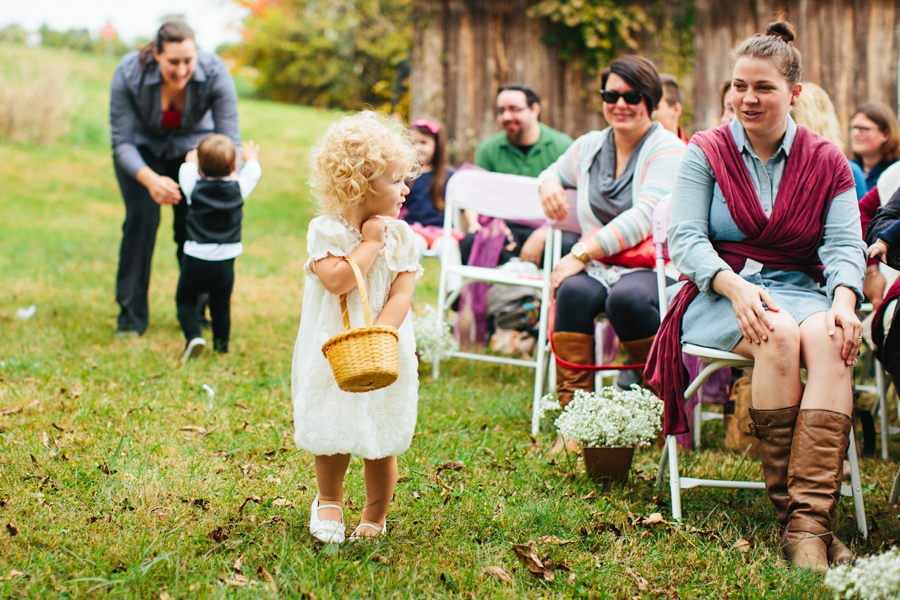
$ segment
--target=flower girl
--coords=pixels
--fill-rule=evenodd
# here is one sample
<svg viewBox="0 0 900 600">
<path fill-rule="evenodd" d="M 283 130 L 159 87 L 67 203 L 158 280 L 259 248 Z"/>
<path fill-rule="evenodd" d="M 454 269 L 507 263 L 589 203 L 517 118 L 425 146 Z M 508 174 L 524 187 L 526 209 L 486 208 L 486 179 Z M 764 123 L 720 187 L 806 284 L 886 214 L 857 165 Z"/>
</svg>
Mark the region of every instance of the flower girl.
<svg viewBox="0 0 900 600">
<path fill-rule="evenodd" d="M 421 276 L 414 235 L 406 223 L 396 218 L 409 191 L 405 181 L 419 169 L 410 133 L 399 124 L 370 110 L 339 119 L 329 127 L 312 152 L 312 185 L 322 214 L 310 222 L 307 238 L 309 258 L 304 267 L 306 278 L 300 326 L 293 355 L 292 382 L 296 445 L 314 454 L 318 494 L 311 506 L 310 531 L 319 541 L 339 543 L 345 540 L 342 503 L 344 478 L 352 454 L 363 458 L 366 500 L 359 525 L 350 538 L 373 537 L 382 533 L 398 476 L 396 457 L 410 446 L 416 420 L 418 379 L 414 337 L 409 312 L 416 279 Z M 348 394 L 340 389 L 321 349 L 324 342 L 344 330 L 339 297 L 346 293 L 350 320 L 355 328 L 364 324 L 361 299 L 351 264 L 346 259 L 354 261 L 362 272 L 375 325 L 393 326 L 398 329 L 399 375 L 395 383 L 375 391 Z"/>
</svg>

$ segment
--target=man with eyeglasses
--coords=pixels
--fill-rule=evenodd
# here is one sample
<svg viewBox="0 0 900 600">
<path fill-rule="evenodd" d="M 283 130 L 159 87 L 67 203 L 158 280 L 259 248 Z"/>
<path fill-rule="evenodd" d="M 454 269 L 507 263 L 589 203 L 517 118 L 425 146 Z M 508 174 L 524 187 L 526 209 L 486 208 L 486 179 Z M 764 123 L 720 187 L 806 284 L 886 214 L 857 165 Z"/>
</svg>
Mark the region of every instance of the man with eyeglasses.
<svg viewBox="0 0 900 600">
<path fill-rule="evenodd" d="M 475 158 L 475 165 L 493 172 L 536 177 L 556 160 L 569 146 L 573 140 L 567 135 L 539 122 L 541 107 L 539 95 L 530 87 L 522 84 L 512 84 L 501 88 L 497 96 L 496 109 L 497 120 L 503 131 L 496 133 L 479 144 Z M 513 256 L 519 256 L 521 260 L 540 263 L 544 244 L 544 227 L 537 230 L 521 225 L 509 223 L 511 243 L 501 256 L 501 264 Z M 467 211 L 466 218 L 469 234 L 461 242 L 462 262 L 467 263 L 473 240 L 472 234 L 479 229 L 477 214 Z"/>
</svg>

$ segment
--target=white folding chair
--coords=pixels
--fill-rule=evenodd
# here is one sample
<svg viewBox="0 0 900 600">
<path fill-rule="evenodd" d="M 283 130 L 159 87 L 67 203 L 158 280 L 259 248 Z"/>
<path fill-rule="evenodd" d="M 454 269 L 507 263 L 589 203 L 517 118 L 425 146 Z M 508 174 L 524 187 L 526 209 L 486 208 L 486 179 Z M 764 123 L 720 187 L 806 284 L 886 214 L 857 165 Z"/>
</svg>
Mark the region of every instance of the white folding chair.
<svg viewBox="0 0 900 600">
<path fill-rule="evenodd" d="M 877 401 L 873 415 L 879 418 L 882 459 L 887 460 L 889 456 L 888 452 L 889 436 L 893 434 L 900 433 L 900 429 L 889 427 L 887 407 L 887 386 L 884 370 L 878 358 L 873 356 L 873 363 L 875 381 L 875 385 L 863 384 L 858 384 L 853 387 L 857 390 L 876 394 Z M 863 303 L 857 312 L 862 320 L 874 311 L 871 303 Z"/>
<path fill-rule="evenodd" d="M 462 210 L 471 209 L 482 215 L 508 220 L 533 221 L 545 221 L 538 190 L 538 180 L 534 178 L 475 170 L 458 171 L 448 182 L 445 198 L 445 210 L 444 231 L 450 231 L 453 226 L 459 226 L 459 217 Z M 438 297 L 438 318 L 446 320 L 448 311 L 466 284 L 479 281 L 532 288 L 540 293 L 541 302 L 535 358 L 532 360 L 461 351 L 450 352 L 450 357 L 512 365 L 535 369 L 533 400 L 532 433 L 536 435 L 539 427 L 540 401 L 543 394 L 547 355 L 547 322 L 550 300 L 550 269 L 545 268 L 539 278 L 511 275 L 498 269 L 449 264 L 446 253 L 441 263 Z M 448 293 L 448 279 L 452 274 L 463 278 L 463 287 Z M 543 264 L 551 265 L 552 236 L 548 235 L 545 242 Z M 433 375 L 436 380 L 440 373 L 440 362 L 436 359 L 433 363 Z"/>
<path fill-rule="evenodd" d="M 681 476 L 678 461 L 678 450 L 676 436 L 669 435 L 662 450 L 656 483 L 661 485 L 668 467 L 673 519 L 682 520 L 681 490 L 699 487 L 766 490 L 764 482 L 708 479 Z M 753 361 L 738 354 L 689 344 L 682 344 L 683 353 L 695 356 L 709 363 L 689 385 L 684 394 L 685 402 L 692 397 L 712 373 L 724 367 L 752 368 Z M 858 529 L 865 539 L 868 533 L 857 458 L 855 435 L 849 435 L 848 459 L 851 467 L 851 486 L 842 486 L 840 494 L 853 497 Z M 667 196 L 658 203 L 653 216 L 653 233 L 656 250 L 657 272 L 661 273 L 665 246 L 667 242 L 666 233 L 671 197 Z M 658 277 L 659 299 L 661 316 L 668 310 L 664 275 Z"/>
</svg>

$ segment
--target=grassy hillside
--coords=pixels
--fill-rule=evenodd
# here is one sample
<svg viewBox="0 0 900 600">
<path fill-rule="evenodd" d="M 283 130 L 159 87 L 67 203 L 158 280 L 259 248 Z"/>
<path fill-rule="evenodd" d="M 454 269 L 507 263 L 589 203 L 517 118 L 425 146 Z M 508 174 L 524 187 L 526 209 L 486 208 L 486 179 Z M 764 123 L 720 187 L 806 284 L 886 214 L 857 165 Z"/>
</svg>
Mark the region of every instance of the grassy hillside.
<svg viewBox="0 0 900 600">
<path fill-rule="evenodd" d="M 237 262 L 231 355 L 207 356 L 183 369 L 177 359 L 183 344 L 172 301 L 177 278 L 169 210 L 160 226 L 151 285 L 152 327 L 140 340 L 115 340 L 114 280 L 123 207 L 113 175 L 106 124 L 108 84 L 115 63 L 100 58 L 0 47 L 0 78 L 27 80 L 44 64 L 66 65 L 65 87 L 73 96 L 71 132 L 50 147 L 0 141 L 0 178 L 6 186 L 0 232 L 0 594 L 10 598 L 81 597 L 174 598 L 633 598 L 815 598 L 829 595 L 818 577 L 793 570 L 778 555 L 773 511 L 762 493 L 692 490 L 684 493 L 685 524 L 670 523 L 669 491 L 653 487 L 657 448 L 637 452 L 630 485 L 600 489 L 586 479 L 577 456 L 546 454 L 554 436 L 545 431 L 535 441 L 528 434 L 531 373 L 511 368 L 452 363 L 437 382 L 422 367 L 419 420 L 411 449 L 400 458 L 401 479 L 389 518 L 390 535 L 378 543 L 325 548 L 313 543 L 306 528 L 315 486 L 311 456 L 295 450 L 289 385 L 291 355 L 299 319 L 306 226 L 314 211 L 306 188 L 308 148 L 332 117 L 328 112 L 245 99 L 239 104 L 243 135 L 262 145 L 263 180 L 245 208 L 245 253 Z M 867 542 L 856 535 L 849 499 L 842 502 L 835 529 L 858 553 L 875 553 L 900 537 L 895 508 L 885 502 L 897 462 L 861 461 L 872 534 Z M 722 428 L 708 424 L 705 437 L 711 448 L 685 457 L 685 471 L 696 475 L 760 477 L 758 463 L 721 449 Z M 553 581 L 537 579 L 518 562 L 511 546 L 530 541 L 557 565 Z M 360 462 L 353 461 L 347 483 L 347 522 L 355 523 L 364 499 Z M 430 260 L 415 300 L 418 308 L 435 297 L 437 263 Z M 37 312 L 28 320 L 17 319 L 16 310 L 34 304 Z M 505 583 L 487 572 L 497 567 L 512 579 Z M 662 513 L 662 523 L 641 517 Z"/>
</svg>

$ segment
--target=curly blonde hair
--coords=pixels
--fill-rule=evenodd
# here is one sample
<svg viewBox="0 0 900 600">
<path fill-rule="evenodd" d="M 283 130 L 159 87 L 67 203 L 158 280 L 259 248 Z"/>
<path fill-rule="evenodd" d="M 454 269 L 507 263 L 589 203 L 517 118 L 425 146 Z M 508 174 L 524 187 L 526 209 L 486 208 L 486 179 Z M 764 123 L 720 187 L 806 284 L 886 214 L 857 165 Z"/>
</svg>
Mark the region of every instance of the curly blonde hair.
<svg viewBox="0 0 900 600">
<path fill-rule="evenodd" d="M 408 128 L 383 114 L 368 110 L 347 116 L 343 116 L 330 125 L 311 152 L 312 177 L 310 183 L 322 214 L 337 214 L 361 200 L 369 189 L 371 181 L 392 169 L 396 169 L 414 178 L 419 171 L 413 139 Z"/>
</svg>

